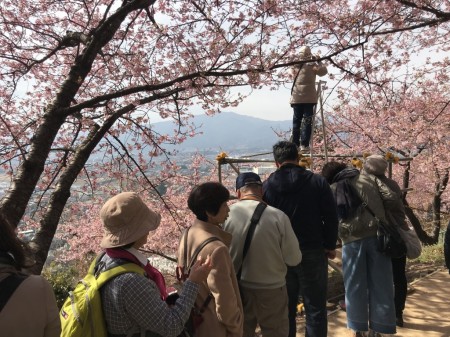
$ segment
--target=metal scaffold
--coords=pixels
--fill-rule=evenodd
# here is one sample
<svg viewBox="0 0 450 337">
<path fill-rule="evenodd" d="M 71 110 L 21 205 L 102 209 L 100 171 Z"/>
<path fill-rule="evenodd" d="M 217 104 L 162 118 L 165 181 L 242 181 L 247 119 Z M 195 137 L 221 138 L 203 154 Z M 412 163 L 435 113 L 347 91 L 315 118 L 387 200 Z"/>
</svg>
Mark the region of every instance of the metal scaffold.
<svg viewBox="0 0 450 337">
<path fill-rule="evenodd" d="M 299 164 L 312 171 L 314 170 L 314 158 L 323 158 L 324 162 L 328 162 L 330 158 L 337 159 L 347 159 L 351 158 L 352 165 L 356 167 L 362 166 L 362 159 L 369 155 L 369 153 L 357 153 L 344 155 L 336 154 L 329 154 L 327 141 L 326 126 L 324 115 L 324 103 L 323 94 L 326 89 L 326 81 L 316 82 L 316 87 L 318 98 L 318 104 L 314 106 L 314 111 L 312 121 L 312 129 L 310 143 L 310 153 L 299 153 Z M 239 157 L 229 157 L 224 151 L 215 157 L 218 163 L 218 177 L 220 182 L 222 182 L 222 165 L 229 165 L 238 175 L 241 171 L 240 164 L 261 163 L 271 164 L 274 170 L 276 169 L 275 162 L 272 156 L 272 152 L 266 152 L 247 155 Z M 321 125 L 321 129 L 323 140 L 323 151 L 318 153 L 314 152 L 314 145 L 313 138 L 317 115 L 320 115 Z M 392 164 L 401 161 L 409 161 L 413 158 L 399 157 L 388 151 L 384 153 L 388 163 L 388 176 L 392 178 Z M 260 157 L 266 156 L 265 159 Z"/>
</svg>

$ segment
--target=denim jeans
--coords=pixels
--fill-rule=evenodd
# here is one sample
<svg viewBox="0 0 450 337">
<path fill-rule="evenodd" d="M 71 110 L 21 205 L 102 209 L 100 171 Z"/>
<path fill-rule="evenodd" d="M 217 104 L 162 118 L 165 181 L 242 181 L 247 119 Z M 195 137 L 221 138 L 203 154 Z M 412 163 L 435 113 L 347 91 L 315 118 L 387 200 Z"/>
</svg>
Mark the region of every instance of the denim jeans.
<svg viewBox="0 0 450 337">
<path fill-rule="evenodd" d="M 375 236 L 348 243 L 343 246 L 343 268 L 345 292 L 345 298 L 347 317 L 347 327 L 355 331 L 368 331 L 369 327 L 376 332 L 384 334 L 394 334 L 396 331 L 396 322 L 394 302 L 394 292 L 391 259 L 381 253 L 377 249 L 377 240 Z"/>
<path fill-rule="evenodd" d="M 286 285 L 288 292 L 289 335 L 289 337 L 296 337 L 296 318 L 298 299 L 300 295 L 302 296 L 306 315 L 306 324 L 305 337 L 327 337 L 327 312 L 326 308 L 327 292 L 328 265 L 324 249 L 318 250 L 302 250 L 302 261 L 298 266 L 292 267 L 288 267 L 288 271 L 286 277 Z"/>
<path fill-rule="evenodd" d="M 301 103 L 299 104 L 292 104 L 293 110 L 293 121 L 292 140 L 297 146 L 301 146 L 309 147 L 312 130 L 312 119 L 315 103 Z M 301 135 L 299 134 L 301 129 Z"/>
</svg>

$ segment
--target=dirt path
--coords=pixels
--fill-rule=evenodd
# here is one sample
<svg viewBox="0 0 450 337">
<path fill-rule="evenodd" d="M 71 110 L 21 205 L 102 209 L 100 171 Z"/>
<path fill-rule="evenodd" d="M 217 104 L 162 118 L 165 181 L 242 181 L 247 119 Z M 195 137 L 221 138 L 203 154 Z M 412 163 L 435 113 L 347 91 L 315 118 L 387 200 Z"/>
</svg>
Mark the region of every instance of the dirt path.
<svg viewBox="0 0 450 337">
<path fill-rule="evenodd" d="M 397 329 L 396 337 L 450 337 L 450 276 L 447 270 L 439 270 L 415 281 L 411 284 L 415 290 L 408 296 L 404 313 L 404 327 Z M 348 337 L 349 331 L 346 327 L 346 315 L 344 311 L 340 310 L 336 310 L 329 313 L 328 337 Z M 299 317 L 298 322 L 298 330 L 297 337 L 304 337 L 304 323 L 303 318 Z"/>
</svg>

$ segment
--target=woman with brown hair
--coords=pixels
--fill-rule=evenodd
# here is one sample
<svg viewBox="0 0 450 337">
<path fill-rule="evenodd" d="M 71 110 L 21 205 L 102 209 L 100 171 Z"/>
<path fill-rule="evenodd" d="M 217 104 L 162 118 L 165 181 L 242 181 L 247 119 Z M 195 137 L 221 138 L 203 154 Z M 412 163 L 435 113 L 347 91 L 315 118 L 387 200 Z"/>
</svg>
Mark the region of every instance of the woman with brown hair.
<svg viewBox="0 0 450 337">
<path fill-rule="evenodd" d="M 194 187 L 190 193 L 188 200 L 188 207 L 196 216 L 193 225 L 183 234 L 178 252 L 178 259 L 179 265 L 184 266 L 184 255 L 188 256 L 187 263 L 194 257 L 196 249 L 199 253 L 198 256 L 205 257 L 210 255 L 212 264 L 212 269 L 206 281 L 202 283 L 195 303 L 197 308 L 204 308 L 203 321 L 195 332 L 195 337 L 241 337 L 243 333 L 243 310 L 236 275 L 229 251 L 231 240 L 231 234 L 224 231 L 221 226 L 228 216 L 229 210 L 227 203 L 229 199 L 229 191 L 221 184 L 217 182 L 207 182 Z M 210 238 L 215 238 L 207 244 L 203 246 Z"/>
<path fill-rule="evenodd" d="M 15 337 L 56 337 L 60 335 L 60 322 L 58 309 L 52 287 L 42 276 L 36 275 L 27 275 L 22 269 L 29 267 L 34 263 L 29 256 L 27 246 L 16 235 L 13 228 L 4 217 L 0 214 L 0 329 L 2 336 Z"/>
</svg>

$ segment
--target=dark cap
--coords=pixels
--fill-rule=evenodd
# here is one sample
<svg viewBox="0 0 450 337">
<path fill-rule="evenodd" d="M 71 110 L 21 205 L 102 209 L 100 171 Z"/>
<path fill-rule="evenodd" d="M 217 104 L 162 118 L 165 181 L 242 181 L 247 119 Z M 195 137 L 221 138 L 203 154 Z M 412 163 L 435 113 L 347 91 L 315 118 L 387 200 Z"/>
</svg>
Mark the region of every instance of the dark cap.
<svg viewBox="0 0 450 337">
<path fill-rule="evenodd" d="M 255 173 L 251 172 L 246 172 L 238 175 L 236 179 L 236 190 L 238 190 L 242 187 L 244 186 L 253 184 L 258 185 L 262 185 L 261 179 L 259 175 Z"/>
</svg>

